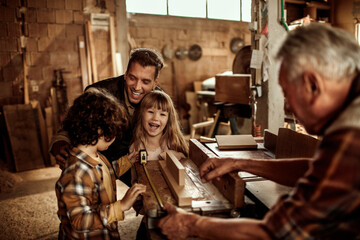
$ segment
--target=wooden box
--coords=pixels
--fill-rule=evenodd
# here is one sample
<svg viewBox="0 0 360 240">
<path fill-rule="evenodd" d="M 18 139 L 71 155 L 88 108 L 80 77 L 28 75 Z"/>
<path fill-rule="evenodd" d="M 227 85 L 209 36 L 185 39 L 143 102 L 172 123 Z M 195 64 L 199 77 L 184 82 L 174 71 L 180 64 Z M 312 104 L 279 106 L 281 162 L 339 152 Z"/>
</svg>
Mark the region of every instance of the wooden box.
<svg viewBox="0 0 360 240">
<path fill-rule="evenodd" d="M 249 104 L 250 90 L 251 74 L 235 74 L 227 75 L 219 74 L 215 76 L 216 81 L 215 86 L 215 101 L 225 102 L 239 104 Z"/>
</svg>

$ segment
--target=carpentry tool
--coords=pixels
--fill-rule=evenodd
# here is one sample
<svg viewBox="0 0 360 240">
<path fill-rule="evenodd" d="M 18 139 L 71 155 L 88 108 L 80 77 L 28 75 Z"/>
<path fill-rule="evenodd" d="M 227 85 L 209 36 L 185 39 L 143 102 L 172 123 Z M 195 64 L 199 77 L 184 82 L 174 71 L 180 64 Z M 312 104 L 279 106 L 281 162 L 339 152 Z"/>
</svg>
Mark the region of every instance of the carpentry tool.
<svg viewBox="0 0 360 240">
<path fill-rule="evenodd" d="M 159 194 L 150 176 L 146 167 L 147 159 L 147 154 L 146 150 L 140 150 L 139 152 L 139 156 L 140 162 L 143 167 L 148 180 L 155 195 L 161 209 L 165 208 L 164 207 L 164 206 L 161 199 Z"/>
</svg>

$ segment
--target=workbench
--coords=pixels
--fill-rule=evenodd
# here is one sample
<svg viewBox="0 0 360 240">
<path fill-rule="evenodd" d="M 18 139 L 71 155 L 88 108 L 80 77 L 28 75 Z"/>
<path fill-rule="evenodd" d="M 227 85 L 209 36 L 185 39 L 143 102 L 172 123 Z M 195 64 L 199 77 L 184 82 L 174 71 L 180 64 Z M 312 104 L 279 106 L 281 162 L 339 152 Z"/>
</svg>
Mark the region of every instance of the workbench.
<svg viewBox="0 0 360 240">
<path fill-rule="evenodd" d="M 276 202 L 281 195 L 288 194 L 293 188 L 278 184 L 272 181 L 250 174 L 239 172 L 240 177 L 245 181 L 245 194 L 252 200 L 258 204 L 262 204 L 265 208 L 265 210 L 270 209 Z M 205 145 L 219 157 L 245 158 L 254 159 L 274 159 L 274 154 L 265 149 L 262 143 L 258 143 L 258 147 L 257 150 L 219 150 L 216 143 L 205 143 Z"/>
<path fill-rule="evenodd" d="M 187 175 L 197 189 L 188 191 L 193 191 L 193 200 L 200 203 L 208 201 L 221 202 L 223 206 L 208 211 L 204 211 L 195 208 L 187 207 L 181 207 L 187 211 L 194 212 L 202 215 L 227 218 L 240 216 L 253 217 L 262 217 L 270 207 L 274 205 L 279 196 L 290 192 L 291 188 L 283 186 L 247 173 L 243 173 L 235 174 L 238 180 L 225 180 L 229 182 L 236 181 L 232 183 L 230 188 L 225 185 L 224 190 L 219 192 L 219 186 L 216 186 L 211 183 L 202 183 L 200 179 L 199 172 L 196 162 L 201 158 L 205 159 L 207 157 L 198 156 L 194 163 L 190 158 L 181 160 L 182 165 L 185 167 Z M 150 239 L 166 239 L 161 234 L 159 230 L 153 228 L 156 220 L 160 215 L 161 210 L 158 202 L 146 176 L 142 165 L 136 163 L 135 166 L 138 182 L 147 186 L 147 191 L 143 195 L 143 210 L 147 227 L 147 232 Z M 209 143 L 203 144 L 191 138 L 190 143 L 190 157 L 194 157 L 194 146 L 197 147 L 208 156 L 212 153 L 217 156 L 222 157 L 232 157 L 262 159 L 272 159 L 271 154 L 267 154 L 267 152 L 260 143 L 258 149 L 254 150 L 242 150 L 238 151 L 220 150 L 217 147 L 217 143 Z M 168 202 L 177 205 L 176 201 L 165 179 L 160 170 L 160 166 L 159 161 L 148 161 L 147 168 L 163 202 Z M 248 212 L 247 205 L 256 208 L 258 204 L 260 210 L 254 210 L 255 214 L 242 214 L 242 212 Z M 223 191 L 228 187 L 232 195 Z M 191 184 L 185 182 L 185 188 Z"/>
<path fill-rule="evenodd" d="M 196 189 L 188 189 L 193 192 L 193 198 L 197 204 L 203 204 L 197 207 L 196 205 L 187 207 L 182 207 L 184 210 L 197 213 L 208 216 L 225 217 L 229 216 L 230 212 L 233 208 L 233 206 L 219 191 L 212 183 L 202 183 L 200 179 L 198 168 L 191 159 L 182 159 L 181 162 L 185 168 L 187 176 L 190 176 L 185 182 L 185 187 L 192 185 L 196 185 Z M 142 194 L 143 209 L 142 210 L 145 216 L 145 220 L 147 227 L 147 231 L 149 238 L 153 240 L 162 239 L 167 239 L 160 233 L 159 229 L 153 229 L 154 225 L 161 214 L 161 210 L 158 202 L 148 180 L 142 165 L 138 163 L 134 163 L 135 171 L 137 175 L 137 182 L 146 185 L 147 191 Z M 164 177 L 161 172 L 160 167 L 159 161 L 148 161 L 146 167 L 157 190 L 163 202 L 168 202 L 176 206 L 176 201 Z M 186 183 L 190 178 L 193 184 Z M 211 204 L 217 204 L 213 209 Z M 208 207 L 205 204 L 210 203 Z"/>
</svg>

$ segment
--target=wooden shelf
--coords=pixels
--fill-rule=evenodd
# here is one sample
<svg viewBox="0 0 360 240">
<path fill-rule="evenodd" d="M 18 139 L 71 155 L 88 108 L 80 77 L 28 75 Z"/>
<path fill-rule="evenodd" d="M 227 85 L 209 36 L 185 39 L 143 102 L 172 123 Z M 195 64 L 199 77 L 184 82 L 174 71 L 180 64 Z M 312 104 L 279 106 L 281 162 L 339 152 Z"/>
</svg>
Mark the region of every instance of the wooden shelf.
<svg viewBox="0 0 360 240">
<path fill-rule="evenodd" d="M 285 3 L 297 4 L 304 5 L 306 4 L 306 1 L 304 0 L 285 0 Z"/>
<path fill-rule="evenodd" d="M 332 18 L 331 13 L 332 0 L 326 1 L 315 1 L 293 0 L 285 0 L 288 17 L 288 21 L 291 22 L 309 15 L 311 19 L 318 21 L 323 20 L 321 21 L 331 22 Z"/>
<path fill-rule="evenodd" d="M 305 4 L 309 7 L 314 7 L 318 9 L 327 10 L 331 9 L 330 8 L 330 7 L 329 3 L 315 2 L 309 2 Z"/>
</svg>

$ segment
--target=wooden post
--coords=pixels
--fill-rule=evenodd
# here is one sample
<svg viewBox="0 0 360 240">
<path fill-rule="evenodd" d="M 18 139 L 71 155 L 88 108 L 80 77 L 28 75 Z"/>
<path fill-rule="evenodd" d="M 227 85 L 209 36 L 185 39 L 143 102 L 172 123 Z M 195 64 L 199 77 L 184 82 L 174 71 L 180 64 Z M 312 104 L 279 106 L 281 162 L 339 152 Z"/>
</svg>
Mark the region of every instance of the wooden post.
<svg viewBox="0 0 360 240">
<path fill-rule="evenodd" d="M 87 67 L 87 63 L 85 47 L 85 43 L 84 36 L 79 36 L 78 39 L 79 50 L 80 58 L 80 62 L 82 78 L 82 83 L 83 91 L 89 84 L 88 71 Z"/>
<path fill-rule="evenodd" d="M 96 56 L 95 51 L 92 34 L 91 29 L 92 29 L 90 21 L 87 21 L 87 29 L 86 29 L 89 42 L 90 56 L 91 65 L 92 69 L 93 77 L 93 83 L 96 83 L 98 80 L 98 74 L 97 69 Z"/>
<path fill-rule="evenodd" d="M 114 21 L 114 17 L 110 16 L 109 19 L 109 25 L 110 41 L 110 45 L 112 61 L 113 75 L 114 76 L 118 76 L 119 74 L 117 71 L 116 53 L 115 36 L 115 30 Z"/>
</svg>

